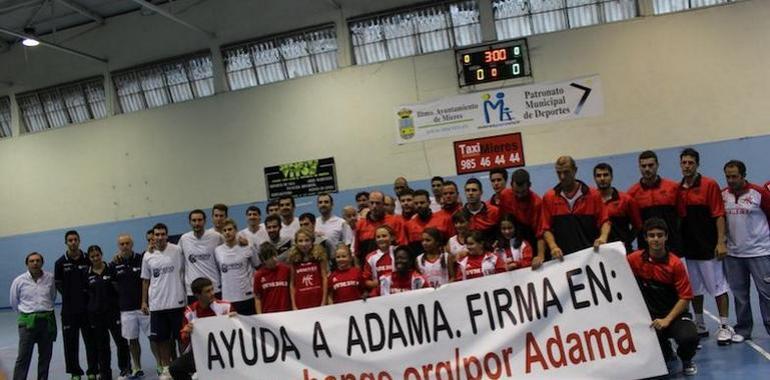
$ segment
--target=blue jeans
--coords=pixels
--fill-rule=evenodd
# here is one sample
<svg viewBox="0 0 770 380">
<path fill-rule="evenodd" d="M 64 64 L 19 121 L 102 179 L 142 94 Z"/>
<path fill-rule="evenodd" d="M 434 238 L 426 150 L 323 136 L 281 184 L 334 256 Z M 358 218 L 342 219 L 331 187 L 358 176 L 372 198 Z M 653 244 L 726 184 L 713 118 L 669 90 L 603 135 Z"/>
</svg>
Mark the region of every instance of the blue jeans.
<svg viewBox="0 0 770 380">
<path fill-rule="evenodd" d="M 761 317 L 767 332 L 770 336 L 770 256 L 765 256 L 746 258 L 727 256 L 725 260 L 725 273 L 734 297 L 737 322 L 735 332 L 747 338 L 751 336 L 753 321 L 750 300 L 750 279 L 754 281 L 758 293 Z"/>
</svg>

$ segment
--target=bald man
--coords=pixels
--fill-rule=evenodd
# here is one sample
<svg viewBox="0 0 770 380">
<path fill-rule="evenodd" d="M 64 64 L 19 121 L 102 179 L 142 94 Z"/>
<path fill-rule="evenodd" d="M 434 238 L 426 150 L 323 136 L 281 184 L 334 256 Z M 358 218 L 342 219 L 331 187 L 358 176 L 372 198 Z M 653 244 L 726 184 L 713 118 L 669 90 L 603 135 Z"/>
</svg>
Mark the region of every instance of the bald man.
<svg viewBox="0 0 770 380">
<path fill-rule="evenodd" d="M 394 210 L 393 214 L 398 215 L 402 214 L 401 198 L 402 192 L 409 189 L 409 185 L 407 179 L 404 177 L 397 177 L 394 181 L 393 188 L 395 196 L 394 197 Z"/>
<path fill-rule="evenodd" d="M 573 158 L 569 156 L 562 156 L 556 160 L 555 169 L 559 182 L 556 186 L 548 191 L 543 198 L 542 215 L 538 238 L 544 242 L 538 244 L 538 255 L 533 259 L 532 266 L 536 270 L 542 263 L 545 257 L 545 247 L 549 249 L 553 258 L 561 260 L 564 254 L 569 254 L 593 246 L 596 251 L 601 244 L 606 244 L 610 230 L 610 224 L 607 212 L 600 193 L 583 182 L 576 179 L 577 167 Z"/>
<path fill-rule="evenodd" d="M 390 227 L 395 235 L 394 237 L 398 244 L 407 244 L 405 225 L 402 219 L 386 213 L 384 202 L 385 197 L 383 193 L 379 191 L 373 191 L 369 195 L 370 210 L 365 217 L 358 220 L 354 233 L 355 237 L 354 242 L 355 249 L 359 259 L 363 259 L 368 254 L 376 249 L 375 236 L 375 232 L 378 227 L 382 225 L 386 225 Z"/>
</svg>

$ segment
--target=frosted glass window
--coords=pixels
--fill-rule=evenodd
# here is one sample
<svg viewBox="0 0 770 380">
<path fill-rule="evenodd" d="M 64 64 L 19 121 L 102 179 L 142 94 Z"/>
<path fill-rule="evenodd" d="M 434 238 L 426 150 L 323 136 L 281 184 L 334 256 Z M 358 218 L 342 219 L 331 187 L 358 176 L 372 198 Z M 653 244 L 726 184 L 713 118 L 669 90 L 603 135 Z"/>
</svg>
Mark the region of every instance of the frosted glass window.
<svg viewBox="0 0 770 380">
<path fill-rule="evenodd" d="M 106 117 L 106 102 L 103 78 L 100 77 L 79 82 L 57 86 L 16 95 L 22 122 L 26 132 L 33 132 L 75 124 Z"/>
<path fill-rule="evenodd" d="M 338 49 L 335 26 L 328 25 L 322 27 L 284 34 L 279 36 L 251 41 L 222 49 L 228 83 L 231 90 L 235 90 L 334 70 L 338 67 L 337 53 Z"/>
<path fill-rule="evenodd" d="M 404 10 L 354 20 L 349 22 L 356 64 L 365 64 L 438 51 L 480 43 L 482 39 L 480 26 L 478 5 L 476 1 L 461 1 Z"/>
<path fill-rule="evenodd" d="M 0 97 L 0 138 L 5 138 L 11 136 L 11 112 L 10 97 Z"/>
<path fill-rule="evenodd" d="M 654 14 L 662 14 L 676 12 L 691 9 L 716 5 L 734 2 L 734 0 L 653 0 L 653 10 Z"/>
<path fill-rule="evenodd" d="M 637 17 L 637 0 L 493 0 L 493 11 L 498 40 L 505 40 L 517 38 L 531 35 L 611 22 L 626 20 Z"/>
<path fill-rule="evenodd" d="M 173 59 L 158 63 L 121 71 L 112 75 L 113 80 L 121 111 L 126 113 L 209 96 L 214 95 L 213 69 L 210 53 L 205 53 Z"/>
</svg>

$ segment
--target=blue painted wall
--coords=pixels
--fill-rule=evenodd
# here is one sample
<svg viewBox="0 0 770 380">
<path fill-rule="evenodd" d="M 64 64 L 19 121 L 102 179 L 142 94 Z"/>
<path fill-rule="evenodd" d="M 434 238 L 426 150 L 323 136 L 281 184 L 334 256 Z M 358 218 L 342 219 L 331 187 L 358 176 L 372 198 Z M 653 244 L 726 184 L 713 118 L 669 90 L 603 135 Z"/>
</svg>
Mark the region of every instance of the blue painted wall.
<svg viewBox="0 0 770 380">
<path fill-rule="evenodd" d="M 716 179 L 724 186 L 722 166 L 728 159 L 741 159 L 747 164 L 749 181 L 762 184 L 770 178 L 770 161 L 767 157 L 770 146 L 770 135 L 693 145 L 701 154 L 701 172 Z M 71 228 L 54 230 L 0 238 L 0 251 L 5 258 L 4 265 L 0 266 L 0 286 L 8 290 L 13 279 L 25 270 L 24 259 L 27 253 L 34 251 L 42 252 L 46 258 L 45 269 L 52 272 L 54 261 L 65 252 L 64 233 Z M 72 226 L 81 234 L 82 250 L 89 245 L 96 244 L 102 247 L 108 258 L 116 251 L 116 236 L 124 232 L 133 235 L 137 251 L 145 247 L 144 232 L 159 221 L 169 225 L 170 234 L 181 234 L 188 230 L 187 211 L 172 214 L 85 226 Z M 614 169 L 616 187 L 625 190 L 640 177 L 637 167 L 637 151 L 629 154 L 589 158 L 578 160 L 578 177 L 593 186 L 592 169 L 595 164 L 603 161 L 611 164 Z M 678 155 L 682 147 L 657 150 L 661 166 L 660 175 L 678 180 L 681 176 L 678 165 Z M 541 194 L 556 183 L 552 165 L 527 166 L 531 174 L 534 190 Z M 346 190 L 335 195 L 335 210 L 338 215 L 342 207 L 349 204 L 355 204 L 354 197 L 358 191 L 379 189 L 392 194 L 392 183 L 366 188 Z M 241 229 L 245 226 L 245 210 L 249 204 L 231 205 L 230 214 L 238 223 Z M 306 212 L 317 212 L 314 198 L 296 199 L 297 206 L 296 215 Z M 409 181 L 412 188 L 430 188 L 429 179 Z M 454 180 L 461 186 L 471 175 L 444 177 Z M 491 193 L 485 173 L 477 173 L 477 177 L 483 177 L 486 191 L 485 200 Z M 6 307 L 10 304 L 7 297 L 1 297 L 0 307 Z M 255 202 L 264 212 L 265 201 Z M 525 137 L 525 149 L 530 151 L 538 147 L 527 146 Z M 218 200 L 212 199 L 212 204 Z"/>
</svg>

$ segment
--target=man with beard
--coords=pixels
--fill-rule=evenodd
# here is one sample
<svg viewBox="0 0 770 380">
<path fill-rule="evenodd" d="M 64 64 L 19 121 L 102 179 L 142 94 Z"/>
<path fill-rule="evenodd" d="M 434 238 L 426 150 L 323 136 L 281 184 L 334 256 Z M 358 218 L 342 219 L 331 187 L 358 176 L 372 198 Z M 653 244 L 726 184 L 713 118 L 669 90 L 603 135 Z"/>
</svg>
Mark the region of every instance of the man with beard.
<svg viewBox="0 0 770 380">
<path fill-rule="evenodd" d="M 620 241 L 624 243 L 627 253 L 632 253 L 632 243 L 641 227 L 642 223 L 638 206 L 634 200 L 626 194 L 617 190 L 612 186 L 613 174 L 613 169 L 608 163 L 599 163 L 594 167 L 593 172 L 595 183 L 601 195 L 611 222 L 611 229 L 608 241 Z"/>
<path fill-rule="evenodd" d="M 294 216 L 295 210 L 295 199 L 290 195 L 284 195 L 279 198 L 279 213 L 282 224 L 280 233 L 282 238 L 294 239 L 294 235 L 300 229 L 298 218 Z"/>
<path fill-rule="evenodd" d="M 412 217 L 415 213 L 413 202 L 414 192 L 411 188 L 407 188 L 402 190 L 401 191 L 399 197 L 399 203 L 401 206 L 401 213 L 396 215 L 401 218 L 406 224 Z"/>
<path fill-rule="evenodd" d="M 431 186 L 432 194 L 429 199 L 430 199 L 430 207 L 433 212 L 437 212 L 441 210 L 442 194 L 442 190 L 444 181 L 443 177 L 438 176 L 434 176 L 431 180 Z"/>
<path fill-rule="evenodd" d="M 332 214 L 333 206 L 333 197 L 328 193 L 322 193 L 317 196 L 317 206 L 320 217 L 316 219 L 315 230 L 318 236 L 321 236 L 327 240 L 331 247 L 335 248 L 340 244 L 351 245 L 353 238 L 352 229 L 345 220 L 338 216 Z"/>
<path fill-rule="evenodd" d="M 187 294 L 188 305 L 196 301 L 195 297 L 190 286 L 193 281 L 200 277 L 205 277 L 211 279 L 214 285 L 215 292 L 220 293 L 220 272 L 214 254 L 216 247 L 223 242 L 222 234 L 211 229 L 205 231 L 206 215 L 202 210 L 197 209 L 190 212 L 188 216 L 188 220 L 192 230 L 182 235 L 179 240 L 178 245 L 182 250 L 185 262 L 184 275 L 184 281 Z M 224 221 L 215 223 L 220 229 L 223 225 Z"/>
<path fill-rule="evenodd" d="M 266 208 L 266 212 L 268 216 L 271 215 L 278 215 L 280 207 L 279 206 L 278 200 L 274 199 L 269 201 Z"/>
<path fill-rule="evenodd" d="M 406 244 L 406 233 L 404 224 L 402 220 L 386 213 L 384 205 L 385 195 L 379 191 L 372 191 L 369 196 L 370 211 L 367 213 L 366 217 L 358 220 L 354 235 L 355 237 L 354 242 L 357 255 L 360 263 L 365 256 L 376 249 L 375 236 L 376 229 L 382 225 L 387 225 L 392 229 L 397 244 Z"/>
<path fill-rule="evenodd" d="M 267 242 L 271 243 L 276 249 L 278 253 L 277 259 L 282 262 L 286 261 L 288 257 L 288 253 L 292 245 L 293 238 L 286 238 L 282 236 L 281 231 L 282 227 L 281 218 L 277 215 L 269 215 L 265 220 L 265 229 L 268 236 Z"/>
<path fill-rule="evenodd" d="M 415 214 L 406 225 L 408 238 L 408 244 L 413 253 L 423 253 L 422 242 L 422 234 L 425 228 L 432 227 L 436 228 L 441 234 L 444 241 L 448 240 L 451 236 L 455 235 L 455 229 L 451 219 L 446 213 L 435 213 L 431 211 L 429 200 L 430 194 L 425 190 L 416 190 L 414 193 L 413 202 L 415 209 Z"/>
</svg>

